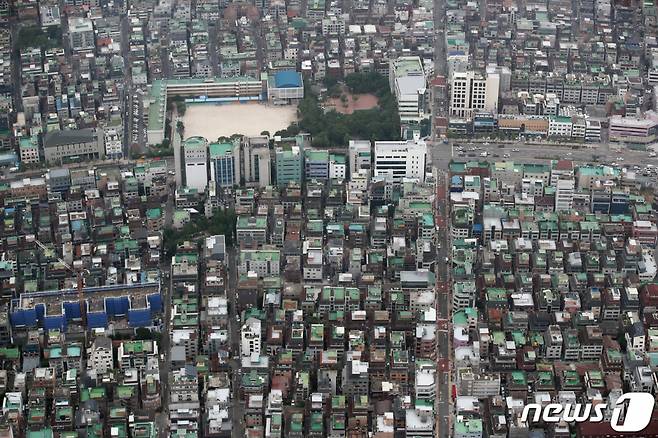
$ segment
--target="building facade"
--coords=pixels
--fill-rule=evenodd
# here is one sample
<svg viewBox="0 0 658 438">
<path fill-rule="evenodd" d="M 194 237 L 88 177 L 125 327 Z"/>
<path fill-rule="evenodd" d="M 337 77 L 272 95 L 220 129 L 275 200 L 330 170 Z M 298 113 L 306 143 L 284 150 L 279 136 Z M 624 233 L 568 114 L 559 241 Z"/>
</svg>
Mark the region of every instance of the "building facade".
<svg viewBox="0 0 658 438">
<path fill-rule="evenodd" d="M 414 178 L 424 181 L 427 150 L 426 144 L 421 141 L 379 141 L 375 143 L 374 152 L 374 176 L 384 177 L 387 182 L 401 182 L 403 178 Z"/>
<path fill-rule="evenodd" d="M 91 128 L 85 128 L 87 129 L 60 131 L 51 131 L 46 134 L 43 139 L 44 153 L 45 160 L 49 162 L 60 162 L 94 160 L 104 158 L 105 154 L 104 140 L 104 136 L 96 130 Z"/>
<path fill-rule="evenodd" d="M 189 137 L 183 144 L 183 152 L 185 175 L 185 185 L 190 188 L 200 191 L 204 191 L 207 187 L 208 179 L 207 162 L 208 158 L 208 144 L 205 138 L 201 137 Z"/>
<path fill-rule="evenodd" d="M 496 73 L 489 73 L 484 75 L 471 71 L 466 72 L 457 72 L 453 75 L 451 86 L 450 109 L 449 114 L 453 117 L 469 119 L 472 118 L 474 113 L 483 111 L 497 114 L 498 104 L 500 76 Z"/>
</svg>

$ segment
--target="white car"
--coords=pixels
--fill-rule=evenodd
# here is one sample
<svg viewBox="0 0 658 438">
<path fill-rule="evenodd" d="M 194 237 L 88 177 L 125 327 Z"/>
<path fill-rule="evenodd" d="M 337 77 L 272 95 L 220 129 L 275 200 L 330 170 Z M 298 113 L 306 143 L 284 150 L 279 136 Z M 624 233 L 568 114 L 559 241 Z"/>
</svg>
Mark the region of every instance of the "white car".
<svg viewBox="0 0 658 438">
<path fill-rule="evenodd" d="M 515 148 L 511 150 L 513 151 L 511 152 L 517 152 L 521 151 L 517 148 Z"/>
</svg>

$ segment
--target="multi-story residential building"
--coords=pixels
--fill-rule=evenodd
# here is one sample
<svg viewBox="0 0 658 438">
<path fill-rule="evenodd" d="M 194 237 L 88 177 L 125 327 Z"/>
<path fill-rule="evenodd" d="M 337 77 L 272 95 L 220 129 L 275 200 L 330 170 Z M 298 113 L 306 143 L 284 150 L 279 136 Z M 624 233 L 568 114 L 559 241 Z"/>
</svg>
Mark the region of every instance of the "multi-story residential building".
<svg viewBox="0 0 658 438">
<path fill-rule="evenodd" d="M 272 249 L 252 250 L 240 250 L 240 257 L 238 269 L 241 274 L 246 274 L 250 272 L 254 272 L 261 277 L 279 275 L 280 267 L 280 251 Z"/>
<path fill-rule="evenodd" d="M 239 216 L 236 225 L 236 234 L 238 241 L 243 242 L 251 241 L 259 245 L 265 244 L 267 241 L 267 218 L 262 216 L 253 216 L 249 217 L 245 216 Z"/>
<path fill-rule="evenodd" d="M 37 163 L 40 161 L 39 147 L 38 138 L 33 136 L 34 137 L 24 137 L 19 140 L 19 146 L 20 158 L 21 162 L 26 164 Z"/>
<path fill-rule="evenodd" d="M 261 338 L 262 334 L 261 321 L 255 318 L 250 318 L 246 320 L 241 329 L 241 355 L 245 357 L 252 357 L 252 355 L 260 356 L 261 350 Z"/>
<path fill-rule="evenodd" d="M 103 130 L 105 149 L 105 155 L 109 158 L 118 159 L 123 157 L 123 144 L 122 137 L 123 133 L 120 125 L 117 127 L 107 127 Z"/>
<path fill-rule="evenodd" d="M 70 46 L 74 52 L 82 52 L 93 51 L 95 48 L 95 38 L 93 22 L 90 19 L 81 17 L 69 17 L 68 31 Z"/>
<path fill-rule="evenodd" d="M 117 360 L 121 369 L 125 370 L 131 368 L 144 369 L 147 365 L 148 357 L 158 358 L 158 347 L 156 342 L 149 340 L 144 340 L 142 341 L 122 341 L 117 350 Z"/>
<path fill-rule="evenodd" d="M 291 182 L 301 184 L 304 173 L 303 168 L 303 158 L 301 150 L 299 146 L 293 146 L 281 147 L 276 147 L 275 154 L 276 182 L 277 186 L 282 187 Z"/>
<path fill-rule="evenodd" d="M 371 142 L 367 140 L 350 140 L 348 149 L 349 155 L 349 171 L 351 178 L 358 174 L 362 170 L 366 170 L 370 172 L 372 165 L 372 149 Z"/>
<path fill-rule="evenodd" d="M 555 181 L 555 211 L 557 212 L 571 210 L 573 203 L 575 188 L 575 182 L 574 178 L 562 177 Z"/>
<path fill-rule="evenodd" d="M 94 371 L 98 374 L 102 375 L 114 369 L 114 359 L 112 343 L 111 339 L 101 336 L 95 338 L 87 361 L 89 369 Z"/>
<path fill-rule="evenodd" d="M 328 150 L 315 150 L 307 149 L 304 153 L 305 176 L 306 180 L 315 179 L 329 179 L 330 158 Z"/>
</svg>

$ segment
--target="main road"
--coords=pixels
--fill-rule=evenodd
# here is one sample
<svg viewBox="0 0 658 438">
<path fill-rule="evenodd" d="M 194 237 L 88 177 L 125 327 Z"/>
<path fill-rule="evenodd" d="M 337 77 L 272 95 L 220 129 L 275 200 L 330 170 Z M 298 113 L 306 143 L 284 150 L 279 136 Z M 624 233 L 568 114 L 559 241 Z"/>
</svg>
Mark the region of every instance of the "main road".
<svg viewBox="0 0 658 438">
<path fill-rule="evenodd" d="M 436 436 L 440 438 L 447 438 L 451 436 L 450 429 L 450 372 L 451 368 L 450 331 L 450 314 L 451 288 L 449 278 L 449 269 L 447 261 L 450 257 L 448 243 L 448 216 L 446 200 L 447 188 L 447 174 L 441 170 L 437 170 L 437 184 L 435 208 L 435 221 L 437 232 L 437 260 L 435 272 L 436 273 L 437 311 L 437 341 L 438 345 L 437 358 L 437 368 L 438 388 L 435 408 L 436 420 Z"/>
<path fill-rule="evenodd" d="M 451 140 L 446 144 L 438 142 L 430 143 L 430 151 L 432 155 L 432 163 L 440 169 L 447 169 L 449 164 L 450 160 L 474 160 L 532 162 L 547 162 L 547 160 L 563 159 L 570 160 L 577 164 L 592 163 L 602 163 L 616 165 L 620 167 L 628 167 L 637 166 L 644 167 L 648 164 L 658 167 L 658 157 L 649 157 L 650 151 L 632 150 L 622 145 L 608 144 L 602 144 L 591 147 L 584 145 L 576 148 L 547 142 L 533 143 L 521 143 L 475 142 L 468 139 Z M 484 152 L 488 153 L 486 157 L 481 156 Z M 458 151 L 461 146 L 462 152 Z"/>
</svg>

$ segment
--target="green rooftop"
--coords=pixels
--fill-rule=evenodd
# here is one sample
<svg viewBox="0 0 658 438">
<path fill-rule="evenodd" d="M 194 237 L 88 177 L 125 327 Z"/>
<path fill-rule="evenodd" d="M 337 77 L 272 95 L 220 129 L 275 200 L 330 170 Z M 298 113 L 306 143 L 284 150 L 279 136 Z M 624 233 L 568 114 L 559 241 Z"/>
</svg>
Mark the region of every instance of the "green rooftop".
<svg viewBox="0 0 658 438">
<path fill-rule="evenodd" d="M 230 143 L 211 143 L 209 146 L 209 153 L 210 159 L 216 159 L 221 157 L 232 156 L 234 149 L 234 145 Z"/>
<path fill-rule="evenodd" d="M 242 216 L 238 216 L 236 228 L 237 230 L 246 229 L 267 229 L 267 218 L 263 216 L 246 216 L 240 215 Z"/>
<path fill-rule="evenodd" d="M 467 420 L 459 421 L 455 422 L 455 433 L 462 435 L 481 434 L 483 429 L 482 424 L 482 420 L 478 419 L 465 419 Z"/>
</svg>

